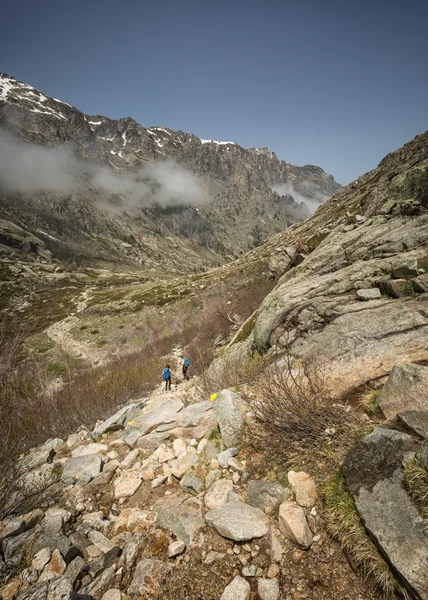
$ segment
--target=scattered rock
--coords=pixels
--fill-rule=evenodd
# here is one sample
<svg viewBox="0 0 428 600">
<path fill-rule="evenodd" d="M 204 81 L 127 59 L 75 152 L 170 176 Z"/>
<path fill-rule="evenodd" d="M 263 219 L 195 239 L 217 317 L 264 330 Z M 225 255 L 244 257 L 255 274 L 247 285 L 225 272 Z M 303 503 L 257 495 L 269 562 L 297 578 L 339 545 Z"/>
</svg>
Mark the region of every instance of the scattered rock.
<svg viewBox="0 0 428 600">
<path fill-rule="evenodd" d="M 204 503 L 206 507 L 210 510 L 214 509 L 228 502 L 228 496 L 229 492 L 233 491 L 233 485 L 231 480 L 225 479 L 219 479 L 212 484 L 206 493 L 204 497 Z"/>
<path fill-rule="evenodd" d="M 167 475 L 162 475 L 164 476 L 159 476 L 154 479 L 151 484 L 152 489 L 154 489 L 158 487 L 167 481 L 168 477 Z"/>
<path fill-rule="evenodd" d="M 402 412 L 397 415 L 399 421 L 401 421 L 409 430 L 417 435 L 423 439 L 428 438 L 428 410 L 411 410 L 413 411 Z"/>
<path fill-rule="evenodd" d="M 284 501 L 279 508 L 279 525 L 281 530 L 284 535 L 302 549 L 307 549 L 311 547 L 313 539 L 303 509 L 294 502 L 290 501 Z"/>
<path fill-rule="evenodd" d="M 156 433 L 154 432 L 147 435 L 141 436 L 136 440 L 135 445 L 142 449 L 151 450 L 155 450 L 160 444 L 164 442 L 168 435 L 161 433 Z"/>
<path fill-rule="evenodd" d="M 225 389 L 218 394 L 214 404 L 214 410 L 224 446 L 228 448 L 240 446 L 242 431 L 244 423 L 241 410 L 242 410 L 243 402 L 239 394 L 233 392 L 227 389 Z"/>
<path fill-rule="evenodd" d="M 237 575 L 232 581 L 225 589 L 220 599 L 221 600 L 249 600 L 250 598 L 251 589 L 249 583 L 241 576 Z"/>
<path fill-rule="evenodd" d="M 185 474 L 182 478 L 180 482 L 180 486 L 183 491 L 191 494 L 198 495 L 202 491 L 204 486 L 202 481 L 196 476 L 189 474 Z"/>
<path fill-rule="evenodd" d="M 32 546 L 34 540 L 40 532 L 37 527 L 33 529 L 24 532 L 16 536 L 7 538 L 2 542 L 2 551 L 4 560 L 8 566 L 8 567 L 13 568 L 17 567 L 21 562 L 23 556 L 27 549 Z"/>
<path fill-rule="evenodd" d="M 257 572 L 257 568 L 256 565 L 252 564 L 247 564 L 242 568 L 241 573 L 244 577 L 255 577 Z"/>
<path fill-rule="evenodd" d="M 145 511 L 138 508 L 126 508 L 119 515 L 113 525 L 112 532 L 114 536 L 127 531 L 133 534 L 138 533 L 144 533 L 155 521 L 155 514 L 150 511 Z"/>
<path fill-rule="evenodd" d="M 221 471 L 217 469 L 213 470 L 210 470 L 205 479 L 205 485 L 206 489 L 209 489 L 214 482 L 220 479 L 221 479 L 222 475 Z"/>
<path fill-rule="evenodd" d="M 369 289 L 360 289 L 356 291 L 356 295 L 358 299 L 364 300 L 368 300 L 377 299 L 381 297 L 381 292 L 379 288 L 371 288 Z"/>
<path fill-rule="evenodd" d="M 378 396 L 377 402 L 382 411 L 387 419 L 393 419 L 397 413 L 418 410 L 428 411 L 428 368 L 414 363 L 408 363 L 394 366 L 390 373 L 387 381 Z"/>
<path fill-rule="evenodd" d="M 279 537 L 279 531 L 271 527 L 270 532 L 270 557 L 272 561 L 279 563 L 281 562 L 283 551 L 281 543 Z"/>
<path fill-rule="evenodd" d="M 88 569 L 89 574 L 94 578 L 104 571 L 112 565 L 113 565 L 121 553 L 121 549 L 117 546 L 115 546 L 110 550 L 103 554 L 98 558 L 90 563 Z"/>
<path fill-rule="evenodd" d="M 204 562 L 206 565 L 210 565 L 221 560 L 225 558 L 226 554 L 224 553 L 219 552 L 215 551 L 209 551 L 206 558 Z"/>
<path fill-rule="evenodd" d="M 267 574 L 267 578 L 270 579 L 276 578 L 279 574 L 280 570 L 278 565 L 276 564 L 271 564 L 268 569 Z"/>
<path fill-rule="evenodd" d="M 273 483 L 259 480 L 251 480 L 248 485 L 248 494 L 247 503 L 264 511 L 267 507 L 271 507 L 275 508 L 286 500 L 291 498 L 291 493 L 289 489 L 276 482 Z"/>
<path fill-rule="evenodd" d="M 197 543 L 200 530 L 204 527 L 204 520 L 202 514 L 202 507 L 200 501 L 195 498 L 187 498 L 184 502 L 181 495 L 171 496 L 168 500 L 163 499 L 157 515 L 157 523 L 158 527 L 172 531 L 176 537 L 184 542 L 187 548 Z"/>
<path fill-rule="evenodd" d="M 258 580 L 258 585 L 257 589 L 260 600 L 279 600 L 280 594 L 279 584 L 277 579 L 264 579 L 262 578 Z"/>
<path fill-rule="evenodd" d="M 132 450 L 131 450 L 123 460 L 121 463 L 121 467 L 125 469 L 127 469 L 131 467 L 137 459 L 139 454 L 139 449 L 137 448 Z"/>
<path fill-rule="evenodd" d="M 231 447 L 224 451 L 217 454 L 216 457 L 219 465 L 223 468 L 227 468 L 229 464 L 229 460 L 238 454 L 238 449 L 233 447 Z"/>
<path fill-rule="evenodd" d="M 40 573 L 49 562 L 52 554 L 50 548 L 44 548 L 36 553 L 34 557 L 32 562 L 32 566 Z"/>
<path fill-rule="evenodd" d="M 68 459 L 64 464 L 63 472 L 61 478 L 62 482 L 66 485 L 72 485 L 77 483 L 83 485 L 88 483 L 100 473 L 103 464 L 101 458 L 96 455 L 87 455 Z"/>
<path fill-rule="evenodd" d="M 294 492 L 297 504 L 302 507 L 311 508 L 315 505 L 318 497 L 315 483 L 312 477 L 308 474 L 302 471 L 298 472 L 290 471 L 288 474 L 288 480 L 293 491 Z"/>
<path fill-rule="evenodd" d="M 170 464 L 172 470 L 172 474 L 179 479 L 194 467 L 198 466 L 198 458 L 196 454 L 185 454 L 185 455 L 171 461 Z"/>
<path fill-rule="evenodd" d="M 182 411 L 181 416 L 181 423 L 183 427 L 194 427 L 198 426 L 206 412 L 213 409 L 213 403 L 209 400 L 206 401 L 189 405 Z"/>
<path fill-rule="evenodd" d="M 127 427 L 122 436 L 123 441 L 130 447 L 133 448 L 140 440 L 143 436 L 143 432 L 139 427 L 132 426 Z M 154 447 L 158 447 L 156 442 Z"/>
<path fill-rule="evenodd" d="M 76 580 L 83 572 L 85 568 L 85 562 L 81 556 L 77 556 L 68 566 L 65 572 L 64 577 L 68 579 L 73 585 Z"/>
<path fill-rule="evenodd" d="M 399 255 L 393 259 L 391 267 L 392 267 L 392 274 L 394 278 L 403 278 L 407 279 L 419 275 L 417 257 L 413 256 L 405 256 Z"/>
<path fill-rule="evenodd" d="M 102 573 L 91 582 L 87 588 L 87 592 L 89 593 L 91 597 L 98 596 L 98 597 L 110 588 L 112 582 L 115 577 L 115 571 L 113 567 L 107 567 Z"/>
<path fill-rule="evenodd" d="M 187 452 L 186 451 L 187 446 L 184 440 L 180 438 L 178 438 L 173 441 L 173 452 L 175 457 L 178 457 L 182 454 Z"/>
<path fill-rule="evenodd" d="M 171 570 L 172 566 L 165 563 L 159 560 L 153 559 L 142 559 L 137 565 L 131 584 L 128 589 L 128 594 L 135 596 L 158 597 L 160 593 L 160 578 Z"/>
<path fill-rule="evenodd" d="M 142 430 L 142 434 L 145 435 L 151 432 L 160 425 L 173 423 L 177 420 L 179 412 L 183 409 L 184 405 L 182 401 L 173 399 L 159 406 L 152 411 L 141 413 L 139 417 L 135 419 L 135 424 Z"/>
<path fill-rule="evenodd" d="M 270 523 L 268 518 L 264 512 L 258 508 L 253 507 L 241 502 L 231 502 L 220 506 L 206 513 L 205 519 L 208 524 L 216 529 L 219 534 L 235 541 L 245 541 L 263 536 L 268 532 Z"/>
<path fill-rule="evenodd" d="M 63 575 L 66 569 L 66 564 L 61 555 L 60 550 L 55 550 L 52 554 L 50 562 L 46 565 L 39 579 L 39 582 L 43 582 L 51 580 Z"/>
<path fill-rule="evenodd" d="M 51 463 L 55 454 L 55 450 L 52 448 L 46 449 L 42 449 L 30 451 L 24 458 L 22 461 L 22 468 L 29 470 L 35 469 L 46 463 Z"/>
<path fill-rule="evenodd" d="M 160 464 L 171 460 L 174 459 L 174 452 L 164 444 L 160 445 L 153 454 L 153 456 L 157 459 Z"/>
<path fill-rule="evenodd" d="M 114 548 L 114 544 L 107 538 L 103 534 L 98 531 L 90 531 L 88 534 L 88 539 L 101 550 L 102 553 L 107 553 Z"/>
<path fill-rule="evenodd" d="M 21 518 L 16 517 L 12 517 L 3 522 L 4 523 L 0 522 L 0 544 L 4 539 L 18 535 L 24 532 L 27 527 L 25 521 Z"/>
<path fill-rule="evenodd" d="M 101 599 L 102 600 L 121 600 L 122 598 L 122 594 L 119 589 L 111 588 L 113 589 L 109 589 L 106 593 L 104 593 Z"/>
<path fill-rule="evenodd" d="M 114 493 L 116 499 L 128 497 L 133 496 L 140 486 L 142 481 L 141 475 L 132 471 L 127 471 L 122 474 L 114 483 L 115 490 Z"/>
<path fill-rule="evenodd" d="M 424 440 L 420 446 L 418 450 L 417 456 L 424 468 L 428 471 L 428 440 Z"/>
<path fill-rule="evenodd" d="M 169 545 L 168 550 L 168 558 L 172 558 L 180 554 L 184 551 L 186 547 L 185 543 L 181 540 L 180 540 L 173 542 Z"/>
</svg>

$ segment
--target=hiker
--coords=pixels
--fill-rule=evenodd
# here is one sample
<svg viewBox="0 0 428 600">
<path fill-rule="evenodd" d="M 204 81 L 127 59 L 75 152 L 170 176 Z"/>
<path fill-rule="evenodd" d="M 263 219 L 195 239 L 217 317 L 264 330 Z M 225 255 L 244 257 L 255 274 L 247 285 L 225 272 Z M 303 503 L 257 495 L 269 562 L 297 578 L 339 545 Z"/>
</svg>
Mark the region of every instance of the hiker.
<svg viewBox="0 0 428 600">
<path fill-rule="evenodd" d="M 185 357 L 181 356 L 181 359 L 183 359 L 182 370 L 183 373 L 183 377 L 185 380 L 189 380 L 189 376 L 187 375 L 187 371 L 190 366 L 190 362 L 188 358 L 183 358 Z"/>
<path fill-rule="evenodd" d="M 171 390 L 171 375 L 170 366 L 168 365 L 164 368 L 162 376 L 165 381 L 165 391 Z"/>
</svg>

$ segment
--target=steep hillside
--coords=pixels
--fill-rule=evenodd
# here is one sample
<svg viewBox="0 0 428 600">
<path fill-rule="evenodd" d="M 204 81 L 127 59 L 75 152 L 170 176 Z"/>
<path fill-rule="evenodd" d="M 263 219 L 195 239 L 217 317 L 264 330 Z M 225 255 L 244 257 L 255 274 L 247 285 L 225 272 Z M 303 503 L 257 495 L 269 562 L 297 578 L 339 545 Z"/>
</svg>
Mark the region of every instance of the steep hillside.
<svg viewBox="0 0 428 600">
<path fill-rule="evenodd" d="M 428 131 L 385 157 L 378 167 L 337 193 L 309 219 L 272 238 L 259 249 L 245 257 L 245 262 L 258 261 L 265 255 L 270 270 L 280 277 L 277 286 L 266 298 L 246 329 L 247 340 L 232 345 L 228 355 L 240 356 L 244 362 L 255 349 L 262 354 L 272 347 L 281 349 L 290 348 L 294 354 L 311 363 L 321 365 L 329 379 L 331 390 L 336 396 L 345 396 L 354 390 L 387 374 L 395 363 L 428 360 L 428 310 Z M 290 253 L 300 251 L 298 264 L 290 258 Z M 227 354 L 219 362 L 227 362 Z"/>
<path fill-rule="evenodd" d="M 182 275 L 88 268 L 66 271 L 50 263 L 31 263 L 11 254 L 4 263 L 15 278 L 12 292 L 3 278 L 8 313 L 34 328 L 23 346 L 31 360 L 23 363 L 12 335 L 0 347 L 0 384 L 5 398 L 0 404 L 0 596 L 6 600 L 52 600 L 148 598 L 183 599 L 337 600 L 428 599 L 426 518 L 428 514 L 428 343 L 428 131 L 386 157 L 379 166 L 327 200 L 310 219 L 293 226 L 233 262 L 202 273 Z M 172 367 L 173 390 L 167 392 L 159 378 L 166 363 Z M 191 381 L 184 380 L 182 355 L 191 358 Z M 40 243 L 27 231 L 27 247 Z"/>
<path fill-rule="evenodd" d="M 0 128 L 3 169 L 0 185 L 1 251 L 5 255 L 9 250 L 47 260 L 46 249 L 58 260 L 93 266 L 126 265 L 137 268 L 158 268 L 190 272 L 221 264 L 259 245 L 269 236 L 308 215 L 305 204 L 295 202 L 290 193 L 307 198 L 312 206 L 331 196 L 340 186 L 320 168 L 312 166 L 296 167 L 279 159 L 266 148 L 245 149 L 235 143 L 202 140 L 194 135 L 161 127 L 144 128 L 129 117 L 116 121 L 103 116 L 89 116 L 61 101 L 49 97 L 28 85 L 3 74 L 0 78 Z"/>
</svg>

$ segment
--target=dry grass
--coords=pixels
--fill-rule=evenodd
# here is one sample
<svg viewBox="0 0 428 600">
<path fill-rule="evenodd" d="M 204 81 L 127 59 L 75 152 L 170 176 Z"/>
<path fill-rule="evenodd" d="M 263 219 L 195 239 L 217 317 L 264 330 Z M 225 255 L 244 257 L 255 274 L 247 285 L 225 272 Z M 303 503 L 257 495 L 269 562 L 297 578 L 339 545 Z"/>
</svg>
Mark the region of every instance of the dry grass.
<svg viewBox="0 0 428 600">
<path fill-rule="evenodd" d="M 265 444 L 267 449 L 280 448 L 291 450 L 305 451 L 323 447 L 326 441 L 342 436 L 354 425 L 353 416 L 345 411 L 344 407 L 334 403 L 327 391 L 321 371 L 315 368 L 309 369 L 292 358 L 289 353 L 281 358 L 276 356 L 273 363 L 266 369 L 255 385 L 254 394 L 246 398 L 255 417 L 252 433 L 259 440 L 261 448 Z"/>
<path fill-rule="evenodd" d="M 370 416 L 376 413 L 378 409 L 377 400 L 380 390 L 369 390 L 362 395 L 359 401 L 360 405 L 366 413 Z"/>
<path fill-rule="evenodd" d="M 409 600 L 411 600 L 407 593 L 396 579 L 376 547 L 367 534 L 359 518 L 354 502 L 345 482 L 341 471 L 337 471 L 329 481 L 323 487 L 324 510 L 323 514 L 327 529 L 329 534 L 340 543 L 342 549 L 352 564 L 373 588 L 377 590 L 386 598 L 396 598 L 397 594 Z"/>
<path fill-rule="evenodd" d="M 428 519 L 428 472 L 423 466 L 418 458 L 415 458 L 406 464 L 404 471 L 404 484 L 410 496 L 420 511 L 424 519 Z"/>
</svg>

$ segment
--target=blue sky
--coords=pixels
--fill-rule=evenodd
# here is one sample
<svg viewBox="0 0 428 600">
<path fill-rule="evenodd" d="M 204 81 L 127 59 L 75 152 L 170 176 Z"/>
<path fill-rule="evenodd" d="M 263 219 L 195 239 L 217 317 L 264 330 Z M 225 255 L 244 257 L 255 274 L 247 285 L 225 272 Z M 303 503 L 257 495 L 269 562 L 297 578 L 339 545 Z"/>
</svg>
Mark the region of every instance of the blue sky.
<svg viewBox="0 0 428 600">
<path fill-rule="evenodd" d="M 292 164 L 318 164 L 344 185 L 377 165 L 383 156 L 428 128 L 428 47 L 427 43 L 428 1 L 304 0 L 227 1 L 163 0 L 97 0 L 68 2 L 15 0 L 2 8 L 2 34 L 0 38 L 0 69 L 90 114 L 103 114 L 112 118 L 131 116 L 144 126 L 161 125 L 190 132 L 207 139 L 236 141 L 245 147 L 267 146 Z"/>
</svg>

